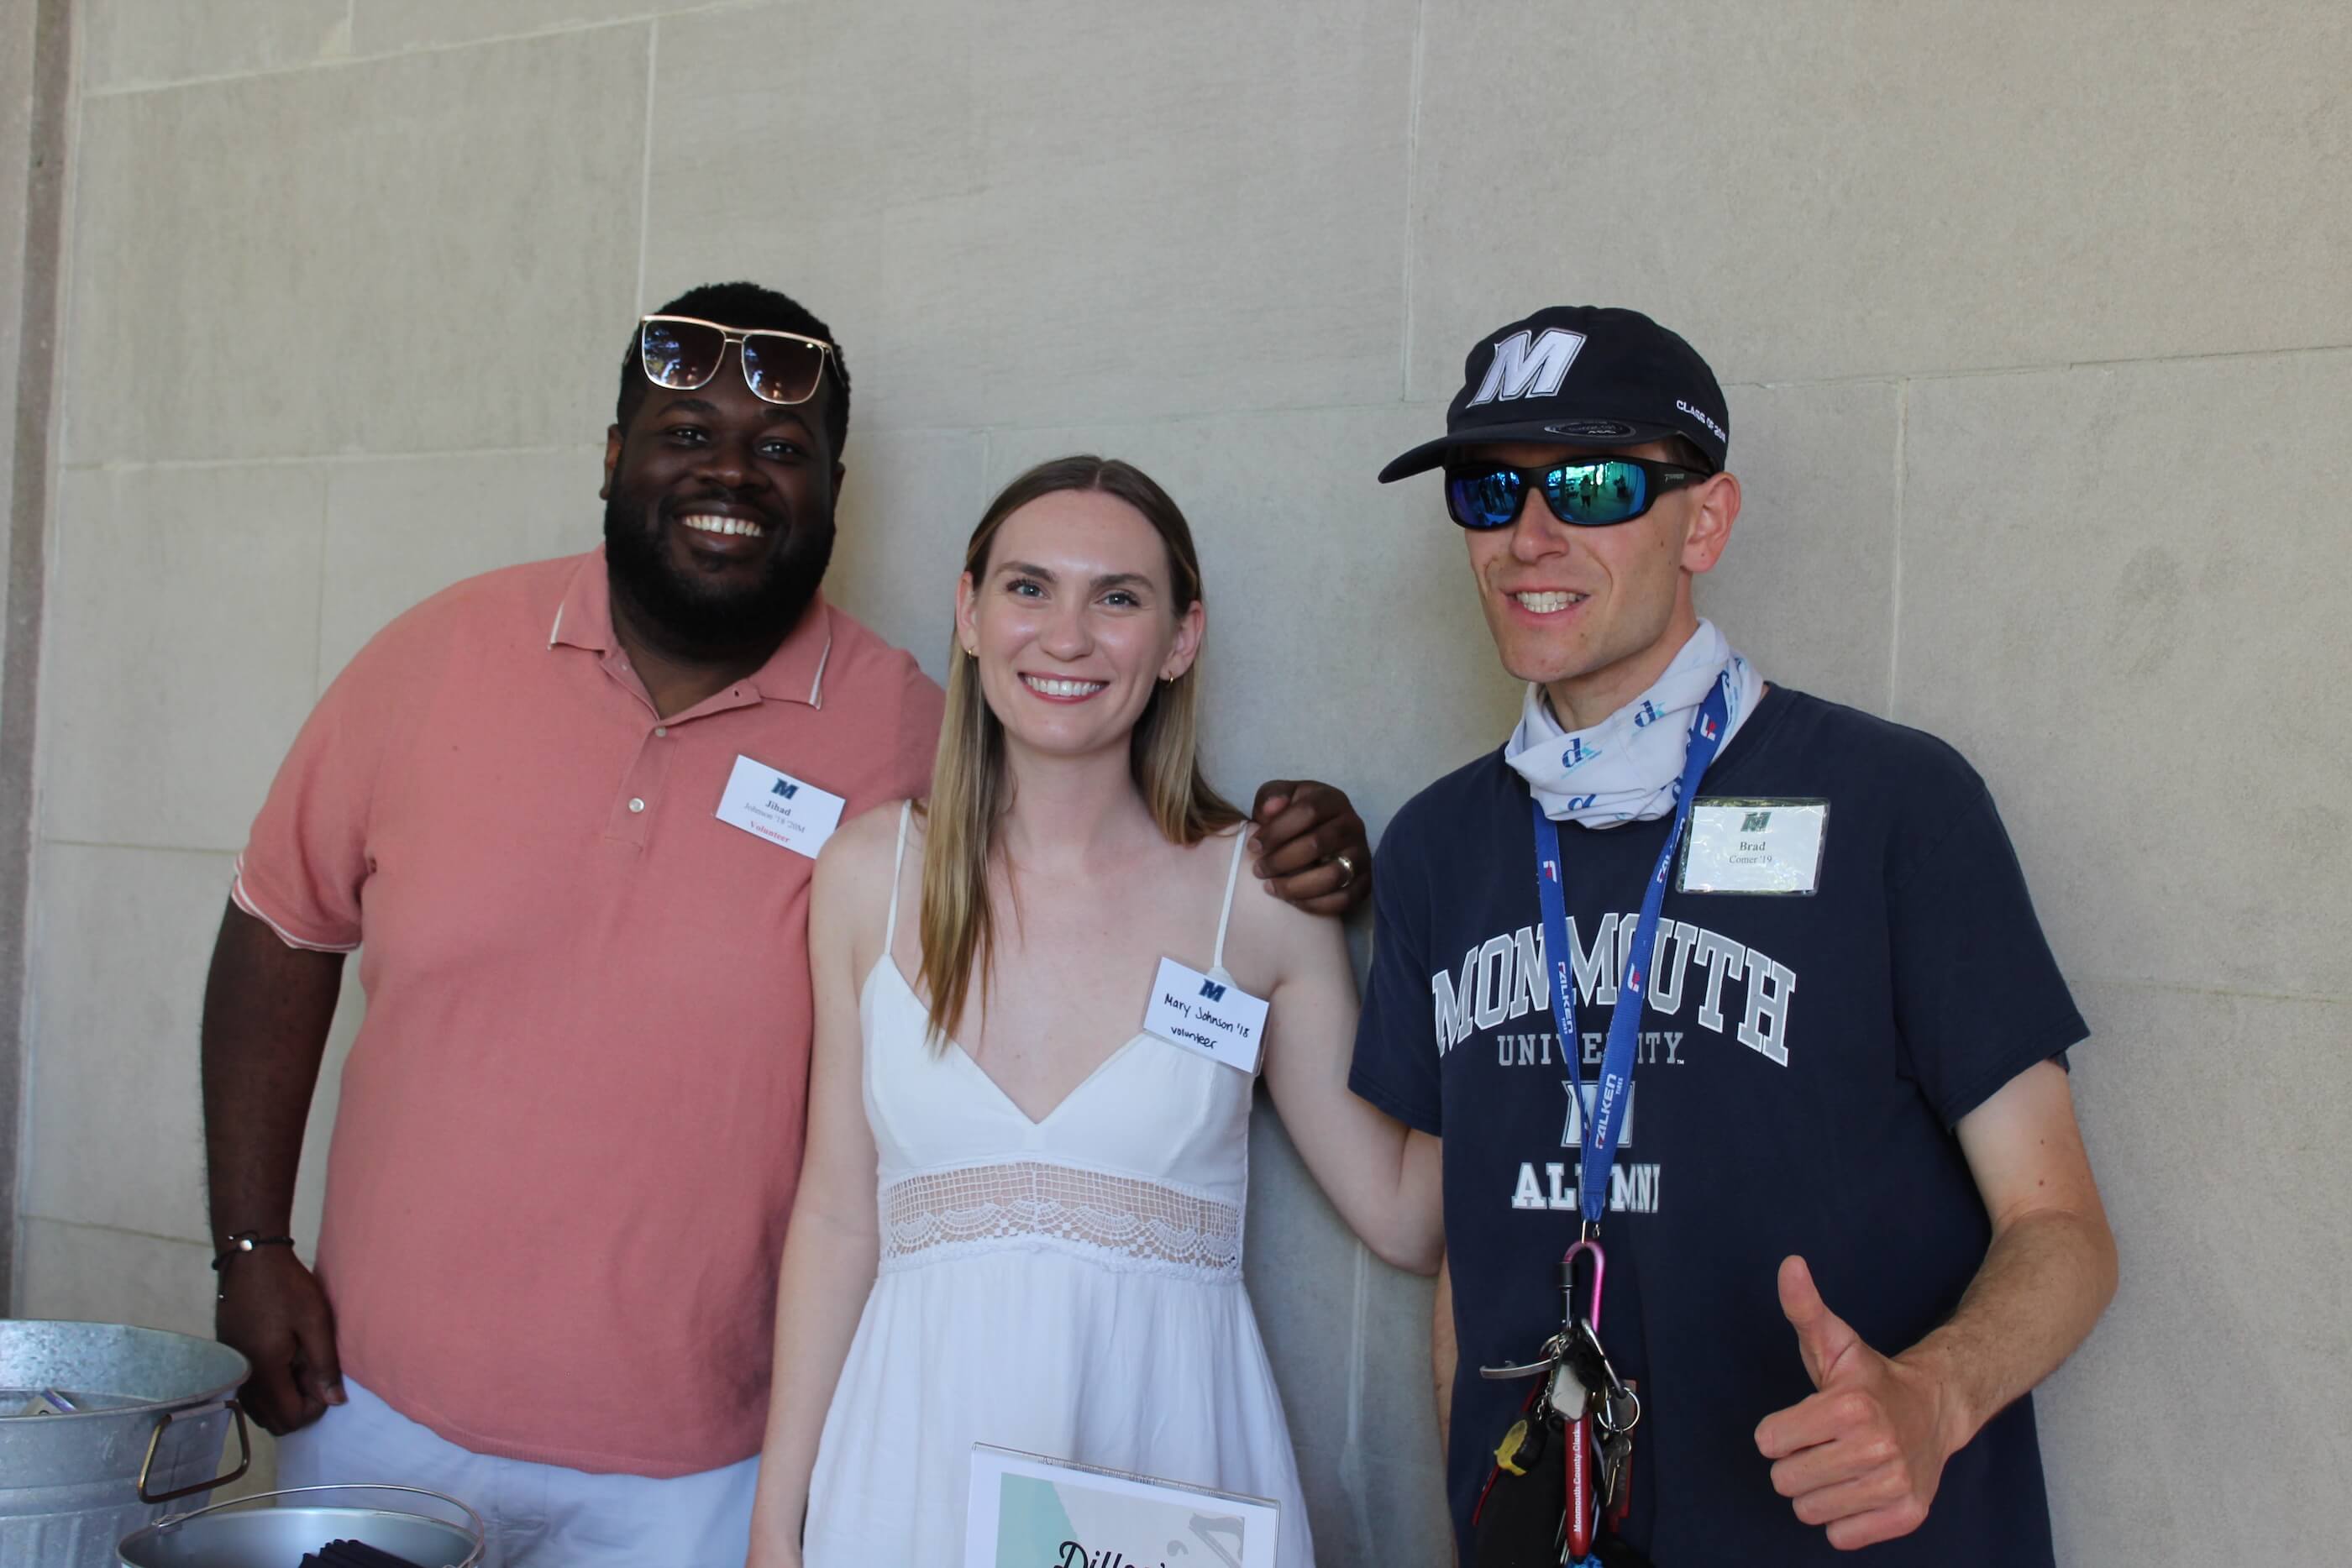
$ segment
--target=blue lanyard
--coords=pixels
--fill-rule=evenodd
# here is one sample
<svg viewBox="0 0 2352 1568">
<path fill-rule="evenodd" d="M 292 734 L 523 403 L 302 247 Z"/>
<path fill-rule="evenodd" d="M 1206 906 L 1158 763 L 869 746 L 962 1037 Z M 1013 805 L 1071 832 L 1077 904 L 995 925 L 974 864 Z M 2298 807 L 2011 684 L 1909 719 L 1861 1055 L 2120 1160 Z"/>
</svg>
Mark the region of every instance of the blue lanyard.
<svg viewBox="0 0 2352 1568">
<path fill-rule="evenodd" d="M 1585 1131 L 1578 1194 L 1588 1237 L 1595 1232 L 1604 1214 L 1609 1182 L 1623 1125 L 1642 1016 L 1645 1009 L 1647 969 L 1653 956 L 1663 899 L 1675 852 L 1687 825 L 1701 779 L 1721 747 L 1727 714 L 1726 687 L 1718 679 L 1695 717 L 1687 737 L 1685 765 L 1679 782 L 1674 822 L 1643 896 L 1624 971 L 1608 1033 L 1594 1097 L 1588 1108 L 1582 1099 L 1580 1045 L 1575 1024 L 1575 989 L 1558 829 L 1537 799 L 1531 801 L 1546 948 L 1549 959 L 1551 1002 Z"/>
</svg>

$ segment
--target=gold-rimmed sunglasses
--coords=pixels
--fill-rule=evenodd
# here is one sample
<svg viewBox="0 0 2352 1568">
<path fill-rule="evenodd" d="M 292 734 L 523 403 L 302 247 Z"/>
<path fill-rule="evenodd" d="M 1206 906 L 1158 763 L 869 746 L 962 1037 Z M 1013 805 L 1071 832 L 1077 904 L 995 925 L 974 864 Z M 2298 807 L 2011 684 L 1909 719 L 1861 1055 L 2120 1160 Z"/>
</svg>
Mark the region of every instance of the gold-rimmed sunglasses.
<svg viewBox="0 0 2352 1568">
<path fill-rule="evenodd" d="M 766 402 L 787 405 L 803 402 L 814 395 L 834 347 L 827 341 L 797 334 L 766 329 L 741 330 L 696 318 L 655 314 L 640 318 L 640 357 L 644 373 L 653 383 L 671 390 L 692 391 L 709 384 L 720 369 L 729 344 L 740 345 L 741 371 L 750 390 Z"/>
</svg>

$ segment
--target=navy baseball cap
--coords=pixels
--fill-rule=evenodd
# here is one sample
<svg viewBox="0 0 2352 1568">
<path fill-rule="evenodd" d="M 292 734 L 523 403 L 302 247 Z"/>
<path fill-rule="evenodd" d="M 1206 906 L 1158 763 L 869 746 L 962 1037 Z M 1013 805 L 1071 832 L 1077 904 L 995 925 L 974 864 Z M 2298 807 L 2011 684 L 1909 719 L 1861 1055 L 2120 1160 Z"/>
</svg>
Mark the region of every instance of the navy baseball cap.
<svg viewBox="0 0 2352 1568">
<path fill-rule="evenodd" d="M 1632 309 L 1580 306 L 1549 308 L 1488 333 L 1465 358 L 1464 385 L 1449 404 L 1445 435 L 1412 448 L 1386 465 L 1378 476 L 1383 484 L 1439 466 L 1455 448 L 1494 442 L 1609 447 L 1682 436 L 1689 439 L 1718 472 L 1727 454 L 1728 415 L 1720 387 L 1704 359 L 1681 337 Z"/>
</svg>

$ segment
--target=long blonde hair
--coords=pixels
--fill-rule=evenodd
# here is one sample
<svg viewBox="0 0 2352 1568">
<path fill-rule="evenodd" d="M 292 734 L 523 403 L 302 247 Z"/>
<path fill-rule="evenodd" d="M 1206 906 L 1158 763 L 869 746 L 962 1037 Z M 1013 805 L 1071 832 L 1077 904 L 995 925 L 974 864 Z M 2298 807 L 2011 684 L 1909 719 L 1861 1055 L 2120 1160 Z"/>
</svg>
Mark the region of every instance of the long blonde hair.
<svg viewBox="0 0 2352 1568">
<path fill-rule="evenodd" d="M 925 818 L 920 915 L 920 972 L 933 1050 L 945 1050 L 978 973 L 985 1006 L 995 922 L 989 885 L 1003 816 L 1010 802 L 1003 729 L 983 695 L 976 663 L 958 638 L 951 644 L 945 716 Z M 1203 595 L 1195 542 L 1181 511 L 1161 487 L 1140 470 L 1120 460 L 1081 454 L 1042 463 L 1013 480 L 988 507 L 969 540 L 964 569 L 977 585 L 984 583 L 994 538 L 1011 515 L 1034 500 L 1056 492 L 1102 492 L 1131 506 L 1162 538 L 1171 570 L 1171 611 L 1180 616 Z M 1130 775 L 1160 831 L 1173 844 L 1191 845 L 1244 818 L 1209 786 L 1198 765 L 1198 659 L 1180 677 L 1156 685 L 1129 737 Z"/>
</svg>

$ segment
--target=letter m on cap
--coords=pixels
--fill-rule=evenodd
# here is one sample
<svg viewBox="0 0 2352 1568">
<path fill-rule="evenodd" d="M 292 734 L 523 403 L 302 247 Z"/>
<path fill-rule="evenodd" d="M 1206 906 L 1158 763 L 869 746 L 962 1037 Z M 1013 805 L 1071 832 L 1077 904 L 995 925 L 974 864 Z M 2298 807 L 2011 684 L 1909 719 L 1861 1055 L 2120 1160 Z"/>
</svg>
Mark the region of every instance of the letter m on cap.
<svg viewBox="0 0 2352 1568">
<path fill-rule="evenodd" d="M 1475 406 L 1499 400 L 1509 401 L 1529 396 L 1550 397 L 1558 392 L 1573 361 L 1586 341 L 1586 335 L 1553 327 L 1537 337 L 1523 329 L 1495 343 L 1492 361 L 1480 387 L 1467 406 Z"/>
</svg>

